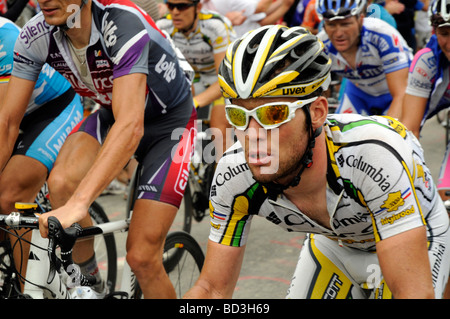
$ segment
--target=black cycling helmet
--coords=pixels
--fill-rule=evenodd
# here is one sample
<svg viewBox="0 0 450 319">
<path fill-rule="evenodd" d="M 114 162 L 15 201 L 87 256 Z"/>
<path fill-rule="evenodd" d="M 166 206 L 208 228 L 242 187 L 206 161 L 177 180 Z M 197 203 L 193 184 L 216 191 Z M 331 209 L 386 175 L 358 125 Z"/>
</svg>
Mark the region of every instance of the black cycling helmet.
<svg viewBox="0 0 450 319">
<path fill-rule="evenodd" d="M 431 25 L 435 28 L 445 26 L 450 26 L 450 0 L 432 0 L 429 6 L 428 13 L 430 20 Z"/>
<path fill-rule="evenodd" d="M 317 13 L 320 19 L 331 20 L 347 18 L 347 17 L 359 15 L 361 13 L 365 10 L 366 0 L 317 0 L 315 4 Z"/>
</svg>

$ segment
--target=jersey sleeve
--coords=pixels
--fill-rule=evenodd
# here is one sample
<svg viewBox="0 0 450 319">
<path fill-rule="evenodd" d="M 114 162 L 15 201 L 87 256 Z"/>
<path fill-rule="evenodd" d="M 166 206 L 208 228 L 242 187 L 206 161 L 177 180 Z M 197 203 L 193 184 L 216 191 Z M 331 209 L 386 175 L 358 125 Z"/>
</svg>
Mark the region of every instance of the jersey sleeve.
<svg viewBox="0 0 450 319">
<path fill-rule="evenodd" d="M 368 43 L 377 48 L 385 73 L 390 73 L 401 69 L 408 68 L 412 58 L 412 54 L 410 49 L 401 35 L 396 29 L 384 21 L 376 18 L 365 18 L 365 25 L 373 31 L 371 32 L 365 32 L 363 36 L 365 36 Z"/>
<path fill-rule="evenodd" d="M 429 98 L 432 90 L 435 77 L 437 73 L 437 68 L 436 59 L 430 48 L 425 48 L 417 52 L 411 65 L 409 71 L 407 88 L 406 89 L 406 93 L 411 95 L 425 98 Z"/>
<path fill-rule="evenodd" d="M 52 27 L 46 24 L 41 12 L 28 21 L 33 28 L 32 30 L 29 30 L 28 22 L 21 30 L 14 47 L 14 65 L 12 75 L 21 78 L 33 81 L 37 81 L 42 68 L 46 61 L 49 51 L 49 35 L 52 31 Z M 35 29 L 39 30 L 37 33 Z"/>
<path fill-rule="evenodd" d="M 413 139 L 404 132 L 403 136 L 390 129 L 384 129 L 382 125 L 376 130 L 377 124 L 366 126 L 366 132 L 361 131 L 361 135 L 366 137 L 351 146 L 353 155 L 344 161 L 352 171 L 347 185 L 348 193 L 353 195 L 362 206 L 366 206 L 371 215 L 375 239 L 379 241 L 414 228 L 422 226 L 426 224 L 423 211 L 423 207 L 429 208 L 434 197 L 433 186 L 430 180 L 431 176 L 424 163 L 420 147 L 415 147 L 410 143 L 404 143 L 406 139 Z M 393 120 L 386 126 L 391 125 L 406 131 L 400 122 Z M 369 134 L 374 134 L 377 139 L 370 139 Z"/>
<path fill-rule="evenodd" d="M 214 242 L 229 246 L 233 246 L 238 247 L 246 244 L 249 232 L 252 216 L 249 212 L 252 194 L 251 189 L 253 188 L 245 181 L 248 170 L 248 165 L 243 161 L 234 161 L 243 158 L 241 150 L 240 154 L 225 155 L 218 164 L 215 173 L 210 194 L 210 213 L 211 223 L 209 239 Z"/>
<path fill-rule="evenodd" d="M 150 41 L 150 37 L 142 18 L 130 11 L 122 10 L 112 8 L 105 14 L 101 32 L 104 37 L 103 39 L 105 46 L 114 65 L 113 70 L 113 76 L 114 78 L 133 73 L 141 73 L 148 74 L 148 44 Z"/>
</svg>

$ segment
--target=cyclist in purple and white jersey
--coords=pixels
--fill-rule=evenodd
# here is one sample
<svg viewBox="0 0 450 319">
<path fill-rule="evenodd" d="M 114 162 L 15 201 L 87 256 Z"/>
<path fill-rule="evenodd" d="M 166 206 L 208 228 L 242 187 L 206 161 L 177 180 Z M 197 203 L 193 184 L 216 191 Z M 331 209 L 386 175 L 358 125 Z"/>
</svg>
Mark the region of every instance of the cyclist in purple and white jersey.
<svg viewBox="0 0 450 319">
<path fill-rule="evenodd" d="M 69 136 L 59 155 L 48 181 L 54 210 L 40 219 L 41 234 L 46 238 L 48 231 L 47 216 L 55 215 L 65 228 L 76 222 L 83 222 L 88 219 L 88 208 L 133 156 L 143 165 L 127 241 L 127 261 L 135 274 L 146 298 L 166 298 L 175 297 L 175 292 L 162 264 L 162 253 L 164 240 L 176 214 L 184 193 L 195 134 L 194 122 L 196 117 L 189 81 L 180 65 L 175 51 L 170 42 L 158 28 L 148 14 L 129 0 L 38 0 L 41 11 L 25 25 L 16 44 L 14 70 L 5 100 L 17 107 L 23 107 L 18 97 L 28 97 L 38 74 L 45 62 L 53 67 L 66 78 L 80 95 L 89 97 L 101 105 L 100 109 L 85 119 Z"/>
<path fill-rule="evenodd" d="M 83 118 L 83 107 L 79 97 L 64 78 L 46 63 L 38 75 L 36 85 L 32 89 L 31 97 L 23 101 L 23 108 L 17 108 L 11 103 L 1 104 L 0 111 L 0 144 L 2 148 L 0 155 L 0 214 L 8 214 L 14 211 L 15 202 L 33 202 L 36 195 L 44 183 L 66 138 L 70 132 Z M 20 28 L 8 19 L 0 17 L 0 101 L 4 98 L 13 69 L 14 44 L 20 32 Z M 15 260 L 20 260 L 23 255 L 22 269 L 26 270 L 27 252 L 28 246 L 24 243 L 22 247 L 15 251 Z M 18 239 L 11 236 L 11 242 L 14 243 Z M 25 250 L 22 256 L 21 249 Z"/>
<path fill-rule="evenodd" d="M 324 22 L 323 30 L 317 35 L 323 42 L 332 60 L 332 67 L 331 71 L 340 76 L 347 79 L 344 93 L 336 113 L 357 113 L 365 115 L 386 114 L 395 118 L 400 118 L 402 103 L 407 81 L 408 68 L 412 59 L 412 54 L 405 41 L 397 30 L 386 22 L 376 18 L 364 18 L 364 12 L 366 5 L 366 0 L 335 1 L 327 0 L 316 0 L 316 11 Z"/>
</svg>

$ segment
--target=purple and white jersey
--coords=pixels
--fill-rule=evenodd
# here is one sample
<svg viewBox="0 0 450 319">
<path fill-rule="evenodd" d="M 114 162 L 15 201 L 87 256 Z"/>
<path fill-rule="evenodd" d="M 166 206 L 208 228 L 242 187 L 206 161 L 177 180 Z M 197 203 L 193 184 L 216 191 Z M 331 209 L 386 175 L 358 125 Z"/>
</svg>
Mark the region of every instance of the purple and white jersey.
<svg viewBox="0 0 450 319">
<path fill-rule="evenodd" d="M 89 97 L 104 107 L 111 108 L 113 80 L 124 75 L 135 73 L 142 73 L 147 74 L 147 114 L 157 115 L 166 112 L 186 100 L 190 95 L 190 86 L 185 74 L 180 66 L 176 53 L 167 38 L 156 26 L 151 17 L 129 0 L 92 0 L 92 24 L 90 41 L 86 51 L 88 70 L 92 80 L 93 87 L 84 84 L 69 51 L 68 42 L 64 32 L 58 27 L 46 24 L 42 13 L 37 14 L 23 27 L 15 46 L 15 50 L 13 75 L 22 78 L 30 80 L 36 80 L 43 65 L 47 63 L 64 76 L 81 96 Z"/>
</svg>

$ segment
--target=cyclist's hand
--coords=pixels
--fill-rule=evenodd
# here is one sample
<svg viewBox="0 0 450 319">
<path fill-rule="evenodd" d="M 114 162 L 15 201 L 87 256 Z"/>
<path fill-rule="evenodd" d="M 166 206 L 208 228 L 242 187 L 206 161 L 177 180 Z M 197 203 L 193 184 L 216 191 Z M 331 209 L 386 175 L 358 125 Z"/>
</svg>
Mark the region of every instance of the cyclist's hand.
<svg viewBox="0 0 450 319">
<path fill-rule="evenodd" d="M 55 216 L 59 221 L 64 229 L 69 227 L 75 223 L 83 219 L 88 213 L 88 208 L 81 207 L 77 207 L 76 205 L 67 204 L 55 210 L 42 214 L 39 218 L 39 227 L 40 233 L 43 238 L 48 238 L 48 217 Z"/>
</svg>

